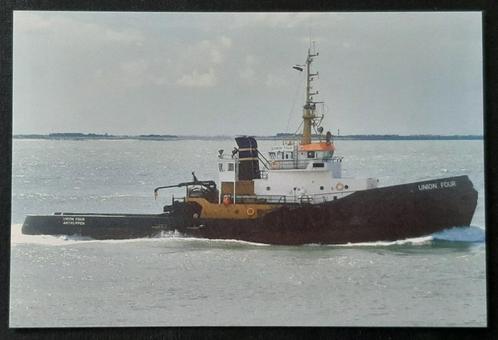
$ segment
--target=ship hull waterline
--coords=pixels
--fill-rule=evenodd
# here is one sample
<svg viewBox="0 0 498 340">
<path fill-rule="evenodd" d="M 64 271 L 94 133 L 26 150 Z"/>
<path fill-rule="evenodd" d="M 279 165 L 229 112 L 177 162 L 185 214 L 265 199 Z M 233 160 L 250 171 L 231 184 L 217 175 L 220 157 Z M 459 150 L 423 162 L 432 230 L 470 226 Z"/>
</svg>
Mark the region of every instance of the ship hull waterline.
<svg viewBox="0 0 498 340">
<path fill-rule="evenodd" d="M 40 216 L 35 215 L 27 216 L 22 228 L 23 234 L 38 235 L 77 235 L 98 239 L 123 239 L 153 237 L 163 232 L 176 232 L 187 237 L 214 239 L 228 239 L 270 244 L 290 245 L 309 244 L 338 244 L 383 241 L 393 241 L 428 235 L 452 227 L 469 227 L 477 205 L 477 193 L 467 175 L 385 187 L 355 192 L 343 198 L 318 204 L 308 204 L 281 206 L 260 217 L 252 219 L 213 219 L 197 218 L 187 209 L 181 214 L 158 214 L 154 215 L 124 214 L 88 214 L 68 213 Z"/>
</svg>

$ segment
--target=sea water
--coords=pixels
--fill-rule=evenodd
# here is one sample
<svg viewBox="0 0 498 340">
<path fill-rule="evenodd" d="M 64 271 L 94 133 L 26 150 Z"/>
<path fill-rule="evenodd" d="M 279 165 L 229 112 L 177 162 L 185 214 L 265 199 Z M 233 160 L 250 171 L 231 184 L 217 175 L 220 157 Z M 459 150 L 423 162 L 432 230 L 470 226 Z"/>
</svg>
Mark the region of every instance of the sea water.
<svg viewBox="0 0 498 340">
<path fill-rule="evenodd" d="M 181 140 L 175 141 L 101 140 L 13 140 L 10 306 L 10 327 L 148 326 L 263 325 L 309 326 L 486 326 L 486 293 L 483 141 L 336 141 L 337 154 L 343 156 L 343 177 L 378 177 L 381 186 L 467 174 L 479 193 L 477 209 L 470 228 L 453 228 L 434 234 L 406 240 L 339 245 L 272 246 L 231 240 L 226 241 L 186 238 L 174 233 L 145 239 L 100 241 L 74 236 L 33 236 L 20 233 L 25 214 L 50 214 L 57 212 L 158 213 L 171 197 L 184 195 L 184 188 L 161 193 L 156 201 L 153 195 L 153 187 L 192 180 L 192 170 L 200 180 L 217 179 L 216 161 L 219 148 L 230 153 L 235 143 L 231 140 Z M 259 148 L 266 152 L 276 142 L 262 141 Z"/>
</svg>

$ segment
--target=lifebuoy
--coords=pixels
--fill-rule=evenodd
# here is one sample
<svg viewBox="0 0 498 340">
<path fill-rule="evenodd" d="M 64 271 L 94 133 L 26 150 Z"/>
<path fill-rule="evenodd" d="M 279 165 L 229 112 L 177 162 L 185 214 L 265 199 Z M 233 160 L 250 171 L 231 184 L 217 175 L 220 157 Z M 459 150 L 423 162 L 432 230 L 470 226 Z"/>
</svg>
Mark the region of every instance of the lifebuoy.
<svg viewBox="0 0 498 340">
<path fill-rule="evenodd" d="M 231 204 L 231 199 L 229 195 L 224 195 L 223 200 L 223 204 L 226 206 Z"/>
<path fill-rule="evenodd" d="M 340 191 L 344 189 L 344 185 L 342 183 L 338 182 L 336 185 L 336 189 Z"/>
<path fill-rule="evenodd" d="M 250 216 L 254 215 L 255 211 L 253 208 L 249 207 L 246 212 L 247 212 L 247 215 Z"/>
</svg>

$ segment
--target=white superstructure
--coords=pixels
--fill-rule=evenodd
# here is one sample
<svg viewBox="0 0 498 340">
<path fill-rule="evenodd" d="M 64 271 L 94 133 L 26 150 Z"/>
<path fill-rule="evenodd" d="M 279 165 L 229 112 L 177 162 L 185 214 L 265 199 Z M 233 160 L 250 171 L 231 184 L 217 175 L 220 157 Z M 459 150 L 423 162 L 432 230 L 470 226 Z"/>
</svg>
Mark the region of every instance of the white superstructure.
<svg viewBox="0 0 498 340">
<path fill-rule="evenodd" d="M 290 141 L 284 141 L 271 149 L 267 156 L 263 156 L 257 149 L 257 142 L 251 137 L 240 137 L 236 138 L 239 149 L 234 149 L 231 155 L 224 155 L 223 150 L 219 150 L 218 161 L 220 196 L 228 194 L 233 196 L 235 202 L 249 198 L 256 199 L 260 198 L 275 202 L 282 202 L 319 203 L 341 198 L 356 191 L 377 188 L 378 180 L 374 178 L 356 178 L 342 177 L 342 157 L 334 156 L 335 147 L 330 131 L 323 135 L 323 129 L 320 125 L 324 115 L 316 115 L 316 104 L 321 102 L 313 101 L 313 96 L 317 95 L 319 91 L 311 92 L 311 83 L 319 74 L 311 72 L 311 64 L 318 53 L 313 52 L 309 49 L 305 65 L 297 65 L 293 68 L 302 72 L 306 67 L 307 82 L 306 89 L 306 102 L 303 108 L 303 132 L 300 140 Z M 320 139 L 312 143 L 312 127 Z"/>
</svg>

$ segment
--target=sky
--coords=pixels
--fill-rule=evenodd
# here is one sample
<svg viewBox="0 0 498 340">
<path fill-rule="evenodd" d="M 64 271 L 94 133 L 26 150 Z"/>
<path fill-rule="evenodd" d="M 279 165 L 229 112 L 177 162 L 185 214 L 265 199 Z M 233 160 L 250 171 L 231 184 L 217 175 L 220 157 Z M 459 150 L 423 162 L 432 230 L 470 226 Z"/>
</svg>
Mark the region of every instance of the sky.
<svg viewBox="0 0 498 340">
<path fill-rule="evenodd" d="M 304 63 L 311 38 L 319 54 L 312 66 L 319 73 L 319 79 L 312 85 L 320 92 L 314 99 L 326 103 L 319 106 L 319 112 L 324 113 L 323 129 L 342 134 L 483 134 L 482 22 L 480 12 L 288 13 L 182 13 L 15 11 L 14 16 L 13 99 L 13 134 L 68 132 L 123 134 L 226 135 L 271 135 L 281 132 L 295 132 L 300 125 L 304 100 L 304 73 L 292 69 L 293 65 Z"/>
</svg>

